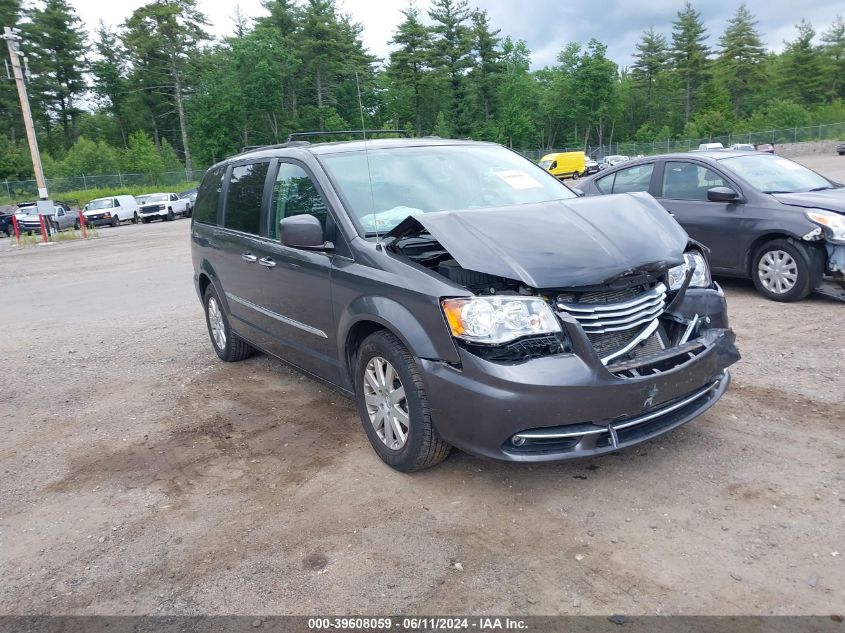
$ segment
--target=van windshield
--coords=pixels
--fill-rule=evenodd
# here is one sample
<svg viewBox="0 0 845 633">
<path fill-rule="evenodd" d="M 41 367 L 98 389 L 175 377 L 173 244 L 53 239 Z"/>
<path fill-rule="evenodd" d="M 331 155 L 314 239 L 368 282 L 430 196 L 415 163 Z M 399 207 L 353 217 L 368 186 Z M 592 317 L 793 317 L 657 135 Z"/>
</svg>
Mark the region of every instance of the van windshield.
<svg viewBox="0 0 845 633">
<path fill-rule="evenodd" d="M 110 199 L 100 199 L 91 201 L 87 206 L 86 204 L 88 210 L 96 210 L 113 208 L 113 199 L 109 198 Z"/>
<path fill-rule="evenodd" d="M 574 198 L 575 194 L 553 176 L 522 156 L 497 145 L 440 145 L 373 149 L 367 154 L 360 150 L 320 156 L 327 170 L 334 180 L 350 210 L 367 234 L 389 231 L 408 216 L 438 211 L 511 206 Z"/>
</svg>

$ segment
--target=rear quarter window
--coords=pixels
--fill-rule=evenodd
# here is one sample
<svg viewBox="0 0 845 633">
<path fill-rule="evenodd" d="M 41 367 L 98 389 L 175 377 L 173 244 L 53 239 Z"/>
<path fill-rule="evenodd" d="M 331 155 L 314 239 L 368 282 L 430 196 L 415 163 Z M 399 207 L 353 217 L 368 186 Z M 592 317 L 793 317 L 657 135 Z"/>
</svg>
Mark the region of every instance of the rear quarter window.
<svg viewBox="0 0 845 633">
<path fill-rule="evenodd" d="M 223 176 L 225 171 L 225 167 L 220 167 L 207 172 L 198 190 L 196 201 L 194 206 L 193 215 L 193 221 L 208 224 L 217 224 L 217 212 L 219 199 L 222 188 Z"/>
</svg>

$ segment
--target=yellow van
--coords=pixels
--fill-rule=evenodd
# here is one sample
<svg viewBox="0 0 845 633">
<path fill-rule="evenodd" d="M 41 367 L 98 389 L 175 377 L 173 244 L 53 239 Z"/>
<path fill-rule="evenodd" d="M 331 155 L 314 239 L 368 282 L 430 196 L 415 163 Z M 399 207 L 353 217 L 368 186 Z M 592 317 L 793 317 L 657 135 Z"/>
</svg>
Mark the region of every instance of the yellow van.
<svg viewBox="0 0 845 633">
<path fill-rule="evenodd" d="M 548 171 L 553 175 L 562 180 L 568 177 L 577 178 L 585 174 L 586 157 L 584 151 L 574 151 L 572 152 L 554 153 L 543 156 L 539 163 L 540 166 Z"/>
</svg>

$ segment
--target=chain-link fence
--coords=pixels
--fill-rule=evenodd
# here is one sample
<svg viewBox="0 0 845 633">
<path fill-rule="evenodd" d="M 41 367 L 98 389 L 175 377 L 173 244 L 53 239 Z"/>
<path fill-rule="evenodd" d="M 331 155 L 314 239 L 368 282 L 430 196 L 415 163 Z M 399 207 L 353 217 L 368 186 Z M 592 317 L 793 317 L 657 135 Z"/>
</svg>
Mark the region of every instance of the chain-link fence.
<svg viewBox="0 0 845 633">
<path fill-rule="evenodd" d="M 527 150 L 520 152 L 525 156 L 535 160 L 548 153 L 584 150 L 588 156 L 598 159 L 610 155 L 626 155 L 631 156 L 678 152 L 685 152 L 696 149 L 703 143 L 721 143 L 727 148 L 734 144 L 759 144 L 770 143 L 775 145 L 788 143 L 811 142 L 838 139 L 845 139 L 845 122 L 838 123 L 731 134 L 694 139 L 656 141 L 652 142 L 626 142 L 595 146 L 541 149 L 537 150 Z"/>
<path fill-rule="evenodd" d="M 126 189 L 144 187 L 159 189 L 187 183 L 194 183 L 199 181 L 205 173 L 205 169 L 186 170 L 181 170 L 154 174 L 132 173 L 122 173 L 102 175 L 83 175 L 71 177 L 47 178 L 46 184 L 51 197 L 59 197 L 62 193 L 104 189 Z M 38 198 L 38 190 L 35 180 L 25 180 L 21 181 L 5 180 L 0 183 L 0 196 L 17 201 Z"/>
</svg>

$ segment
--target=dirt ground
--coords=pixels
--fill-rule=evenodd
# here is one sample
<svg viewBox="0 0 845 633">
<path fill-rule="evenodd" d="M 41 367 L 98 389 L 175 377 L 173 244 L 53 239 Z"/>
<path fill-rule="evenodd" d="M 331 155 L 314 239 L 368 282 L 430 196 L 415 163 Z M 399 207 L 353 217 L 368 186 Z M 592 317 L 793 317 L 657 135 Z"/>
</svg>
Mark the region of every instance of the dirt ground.
<svg viewBox="0 0 845 633">
<path fill-rule="evenodd" d="M 544 466 L 506 465 L 455 453 L 440 467 L 411 476 L 383 466 L 370 447 L 350 402 L 261 354 L 239 364 L 221 364 L 211 348 L 191 278 L 187 220 L 163 224 L 100 229 L 98 240 L 16 250 L 3 238 L 0 249 L 0 614 L 483 614 L 830 614 L 845 606 L 845 306 L 820 297 L 789 305 L 766 302 L 745 282 L 723 280 L 743 360 L 734 368 L 734 385 L 721 402 L 698 420 L 651 443 L 604 458 Z M 845 159 L 814 157 L 807 164 L 845 181 Z"/>
</svg>

